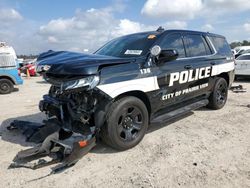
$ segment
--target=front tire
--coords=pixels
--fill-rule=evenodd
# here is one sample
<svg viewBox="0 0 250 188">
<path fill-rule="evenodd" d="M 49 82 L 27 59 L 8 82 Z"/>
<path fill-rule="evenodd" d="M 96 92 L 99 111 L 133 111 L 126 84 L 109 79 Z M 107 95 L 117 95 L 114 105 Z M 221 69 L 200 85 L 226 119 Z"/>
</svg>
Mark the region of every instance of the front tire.
<svg viewBox="0 0 250 188">
<path fill-rule="evenodd" d="M 103 128 L 101 132 L 101 136 L 104 142 L 115 149 L 120 150 L 126 150 L 131 148 L 137 145 L 141 141 L 145 134 L 147 130 L 148 126 L 148 112 L 146 107 L 144 103 L 139 99 L 130 95 L 129 97 L 125 97 L 118 100 L 111 105 L 109 113 L 108 112 L 106 123 Z"/>
<path fill-rule="evenodd" d="M 0 82 L 0 94 L 8 94 L 12 92 L 14 88 L 13 84 L 10 80 L 6 79 L 1 79 Z"/>
<path fill-rule="evenodd" d="M 228 95 L 228 85 L 227 81 L 223 78 L 218 78 L 215 83 L 213 91 L 210 96 L 209 98 L 209 102 L 208 107 L 209 108 L 216 110 L 223 108 L 226 103 Z"/>
</svg>

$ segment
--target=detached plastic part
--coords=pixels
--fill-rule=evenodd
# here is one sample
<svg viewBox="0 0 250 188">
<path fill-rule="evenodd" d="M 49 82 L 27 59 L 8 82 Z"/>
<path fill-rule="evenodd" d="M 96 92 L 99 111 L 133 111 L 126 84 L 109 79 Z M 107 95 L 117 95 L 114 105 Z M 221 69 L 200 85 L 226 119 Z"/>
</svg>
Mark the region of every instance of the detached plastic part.
<svg viewBox="0 0 250 188">
<path fill-rule="evenodd" d="M 242 88 L 244 87 L 241 85 L 237 85 L 239 86 L 231 86 L 230 90 L 236 93 L 239 93 L 246 92 L 246 88 Z"/>
<path fill-rule="evenodd" d="M 60 134 L 59 136 L 59 131 L 50 135 L 45 139 L 43 143 L 33 148 L 21 151 L 17 154 L 9 168 L 21 168 L 19 167 L 29 168 L 34 170 L 43 167 L 60 162 L 60 164 L 53 168 L 51 174 L 56 173 L 74 165 L 75 163 L 85 155 L 96 145 L 96 141 L 95 137 L 88 138 L 79 134 L 73 134 L 70 138 L 63 140 L 59 140 Z M 40 159 L 48 156 L 51 160 Z M 80 143 L 84 142 L 87 144 L 83 147 Z M 34 160 L 38 160 L 37 162 L 33 162 Z"/>
<path fill-rule="evenodd" d="M 28 149 L 18 152 L 9 168 L 21 168 L 19 167 L 29 168 L 34 170 L 43 167 L 51 165 L 56 163 L 60 163 L 52 169 L 51 174 L 57 173 L 67 168 L 72 166 L 80 159 L 90 151 L 96 144 L 96 139 L 94 135 L 95 130 L 93 128 L 88 135 L 84 135 L 70 131 L 68 132 L 62 129 L 60 123 L 57 119 L 49 119 L 48 121 L 44 121 L 44 124 L 40 124 L 31 122 L 23 121 L 13 121 L 9 127 L 6 128 L 9 130 L 13 130 L 17 129 L 22 130 L 22 132 L 26 137 L 28 141 L 39 143 L 38 145 L 32 148 Z"/>
</svg>

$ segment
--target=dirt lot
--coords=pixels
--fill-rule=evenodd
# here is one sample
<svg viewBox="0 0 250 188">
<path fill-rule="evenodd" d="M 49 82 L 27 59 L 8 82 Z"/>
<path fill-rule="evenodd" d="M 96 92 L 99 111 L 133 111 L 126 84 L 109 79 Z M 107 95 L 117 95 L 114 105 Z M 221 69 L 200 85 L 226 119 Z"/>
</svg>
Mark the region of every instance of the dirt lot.
<svg viewBox="0 0 250 188">
<path fill-rule="evenodd" d="M 42 96 L 48 91 L 49 85 L 43 82 L 41 78 L 32 78 L 30 79 L 25 79 L 25 84 L 19 87 L 20 91 L 8 95 L 0 96 L 1 111 L 0 115 L 1 133 L 0 146 L 1 150 L 0 165 L 0 187 L 76 187 L 250 187 L 250 109 L 245 105 L 250 104 L 250 81 L 241 82 L 247 89 L 247 93 L 237 93 L 229 92 L 229 99 L 227 104 L 222 110 L 216 111 L 208 110 L 204 108 L 196 111 L 186 117 L 167 125 L 151 126 L 147 134 L 138 146 L 128 151 L 121 152 L 117 152 L 102 144 L 100 144 L 82 159 L 73 167 L 60 174 L 53 175 L 42 179 L 37 179 L 50 173 L 50 167 L 47 167 L 33 171 L 29 169 L 8 169 L 9 165 L 17 152 L 32 145 L 29 143 L 25 143 L 23 137 L 16 132 L 9 132 L 4 128 L 14 119 L 28 120 L 40 122 L 45 116 L 38 109 L 38 103 Z"/>
</svg>

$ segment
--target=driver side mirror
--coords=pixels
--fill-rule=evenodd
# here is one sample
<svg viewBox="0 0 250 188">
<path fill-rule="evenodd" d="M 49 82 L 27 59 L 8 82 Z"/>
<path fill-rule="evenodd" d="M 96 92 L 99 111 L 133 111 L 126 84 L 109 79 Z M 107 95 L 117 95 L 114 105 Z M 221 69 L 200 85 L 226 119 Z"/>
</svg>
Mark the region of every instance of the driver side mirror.
<svg viewBox="0 0 250 188">
<path fill-rule="evenodd" d="M 151 54 L 159 60 L 159 62 L 172 61 L 177 59 L 179 54 L 178 55 L 178 51 L 174 49 L 170 49 L 162 50 L 160 46 L 157 45 L 155 46 L 151 49 Z"/>
<path fill-rule="evenodd" d="M 162 51 L 159 56 L 159 61 L 172 61 L 177 59 L 179 54 L 178 55 L 178 51 L 174 49 L 169 49 L 167 50 L 162 50 Z"/>
</svg>

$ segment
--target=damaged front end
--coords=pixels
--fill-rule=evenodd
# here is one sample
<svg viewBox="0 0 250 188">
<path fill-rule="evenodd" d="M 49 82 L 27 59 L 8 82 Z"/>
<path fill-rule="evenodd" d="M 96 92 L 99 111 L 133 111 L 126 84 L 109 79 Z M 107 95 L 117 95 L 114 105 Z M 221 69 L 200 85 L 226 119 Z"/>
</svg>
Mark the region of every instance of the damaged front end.
<svg viewBox="0 0 250 188">
<path fill-rule="evenodd" d="M 48 115 L 48 120 L 44 121 L 44 124 L 38 125 L 35 123 L 20 121 L 15 121 L 7 128 L 10 130 L 17 129 L 21 129 L 27 137 L 27 141 L 38 142 L 42 143 L 33 148 L 19 152 L 13 161 L 15 162 L 9 166 L 12 168 L 23 167 L 35 169 L 52 164 L 56 162 L 62 162 L 52 171 L 54 172 L 73 165 L 84 155 L 95 146 L 96 138 L 98 135 L 99 131 L 105 120 L 106 111 L 112 99 L 96 87 L 99 82 L 99 77 L 95 75 L 82 78 L 83 77 L 68 78 L 65 76 L 61 77 L 57 77 L 47 74 L 46 80 L 52 84 L 48 94 L 43 96 L 43 100 L 40 101 L 39 106 L 40 110 Z M 47 156 L 53 159 L 48 161 L 42 160 L 39 158 Z M 35 164 L 30 161 L 38 160 Z"/>
<path fill-rule="evenodd" d="M 56 117 L 62 124 L 63 129 L 79 133 L 85 135 L 90 133 L 92 129 L 96 130 L 99 126 L 96 127 L 95 117 L 99 111 L 103 109 L 102 107 L 107 105 L 110 100 L 108 96 L 96 88 L 95 87 L 99 81 L 99 76 L 92 76 L 86 78 L 74 80 L 64 81 L 58 81 L 50 79 L 46 79 L 52 84 L 48 95 L 44 95 L 42 101 L 40 101 L 39 107 L 41 111 L 46 113 L 49 118 Z"/>
</svg>

